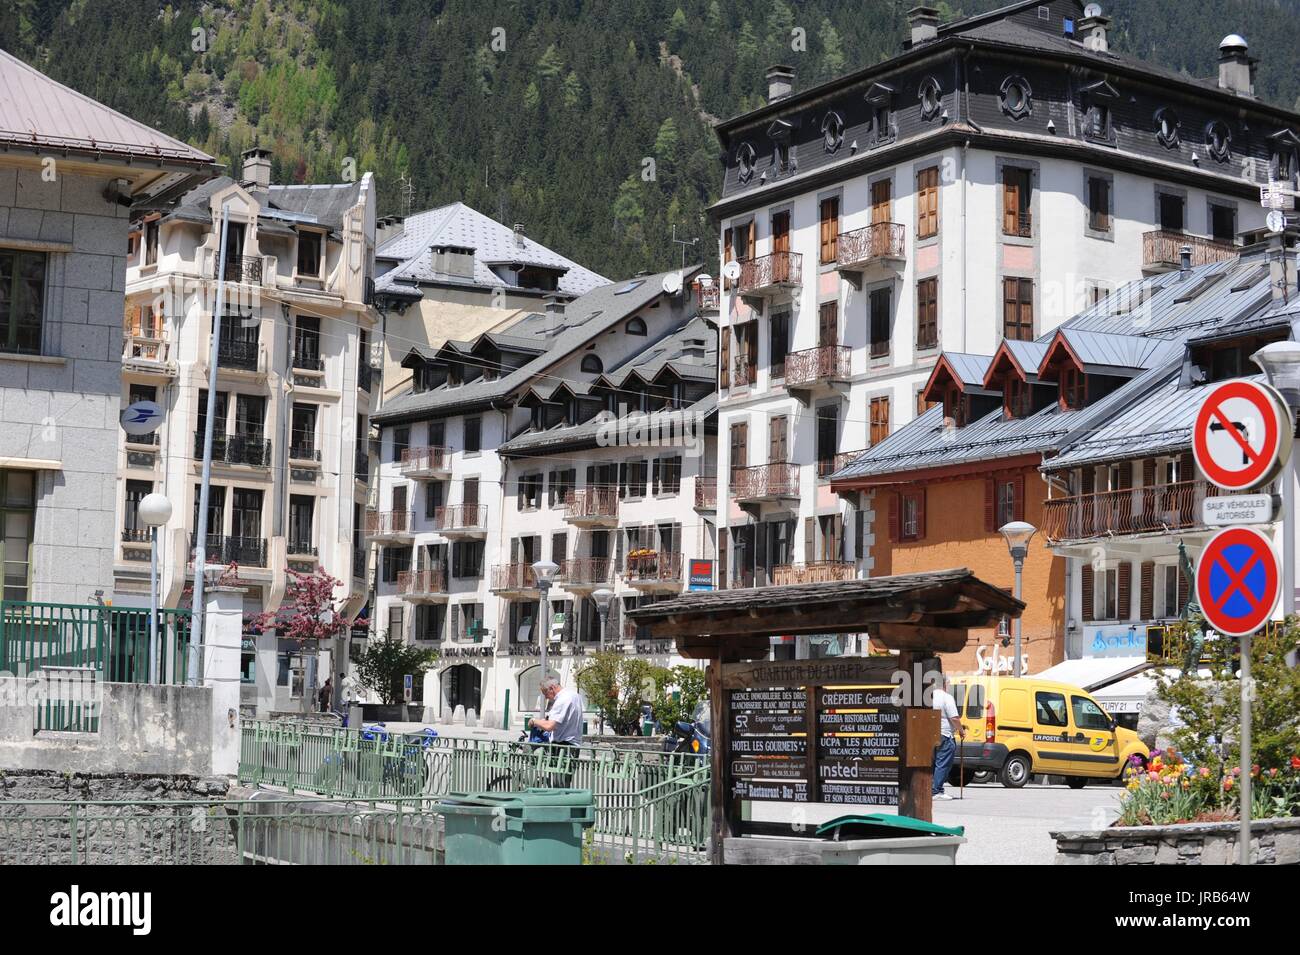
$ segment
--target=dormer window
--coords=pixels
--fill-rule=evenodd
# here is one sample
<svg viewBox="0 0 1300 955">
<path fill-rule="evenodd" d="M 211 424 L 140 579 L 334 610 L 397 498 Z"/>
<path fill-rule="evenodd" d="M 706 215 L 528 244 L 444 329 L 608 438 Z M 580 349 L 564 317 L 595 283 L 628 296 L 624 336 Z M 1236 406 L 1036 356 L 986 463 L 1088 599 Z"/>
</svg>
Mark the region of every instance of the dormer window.
<svg viewBox="0 0 1300 955">
<path fill-rule="evenodd" d="M 1084 106 L 1086 110 L 1084 131 L 1087 139 L 1113 145 L 1115 138 L 1115 132 L 1113 127 L 1111 103 L 1119 98 L 1119 93 L 1112 85 L 1103 80 L 1089 85 L 1082 90 Z"/>
<path fill-rule="evenodd" d="M 159 246 L 160 218 L 154 218 L 147 221 L 144 226 L 144 265 L 148 266 L 157 264 Z"/>
<path fill-rule="evenodd" d="M 870 145 L 874 147 L 894 142 L 896 131 L 893 116 L 894 88 L 882 83 L 874 83 L 864 96 L 871 108 L 871 118 Z"/>
<path fill-rule="evenodd" d="M 1004 417 L 1008 419 L 1025 418 L 1032 412 L 1032 399 L 1031 386 L 1023 380 L 1013 375 L 1007 379 L 1004 390 Z"/>
<path fill-rule="evenodd" d="M 738 181 L 744 184 L 751 180 L 755 171 L 757 158 L 756 153 L 752 145 L 748 143 L 742 143 L 737 147 L 736 156 Z"/>
<path fill-rule="evenodd" d="M 299 231 L 298 236 L 298 241 L 296 271 L 299 277 L 320 278 L 323 261 L 323 234 L 311 231 Z"/>
<path fill-rule="evenodd" d="M 599 374 L 603 373 L 603 363 L 597 355 L 593 354 L 587 354 L 582 359 L 580 368 L 582 372 L 592 374 Z"/>
<path fill-rule="evenodd" d="M 463 371 L 460 365 L 456 364 L 450 364 L 448 368 L 446 380 L 448 387 L 459 387 L 463 382 Z"/>
<path fill-rule="evenodd" d="M 1221 164 L 1227 163 L 1231 157 L 1232 139 L 1230 130 L 1227 124 L 1220 120 L 1214 120 L 1207 124 L 1205 132 L 1205 142 L 1211 157 Z"/>
<path fill-rule="evenodd" d="M 1110 142 L 1112 138 L 1112 132 L 1110 108 L 1105 103 L 1095 102 L 1088 109 L 1087 124 L 1088 138 Z"/>
<path fill-rule="evenodd" d="M 929 121 L 937 117 L 942 109 L 942 92 L 937 79 L 931 76 L 924 79 L 920 85 L 918 95 L 920 103 L 920 113 L 923 120 Z"/>
<path fill-rule="evenodd" d="M 1289 183 L 1293 188 L 1300 179 L 1300 136 L 1290 129 L 1284 129 L 1270 137 L 1272 141 L 1270 156 L 1270 181 Z"/>
<path fill-rule="evenodd" d="M 832 111 L 827 113 L 821 127 L 825 153 L 834 154 L 842 144 L 845 123 L 838 113 Z"/>
<path fill-rule="evenodd" d="M 1024 118 L 1032 113 L 1032 91 L 1027 81 L 1022 76 L 1009 76 L 1002 82 L 1000 93 L 1000 104 L 1003 111 L 1013 119 L 1019 120 Z"/>
<path fill-rule="evenodd" d="M 793 167 L 791 145 L 792 136 L 794 129 L 793 124 L 785 120 L 777 119 L 767 129 L 767 136 L 772 140 L 774 148 L 773 159 L 773 167 L 780 173 L 790 172 Z"/>
<path fill-rule="evenodd" d="M 1078 367 L 1067 363 L 1060 368 L 1059 377 L 1059 400 L 1062 410 L 1079 410 L 1084 407 L 1086 399 L 1086 377 Z"/>
<path fill-rule="evenodd" d="M 637 336 L 647 336 L 647 327 L 645 321 L 637 316 L 628 321 L 625 327 L 626 334 Z"/>
<path fill-rule="evenodd" d="M 1155 112 L 1155 123 L 1158 142 L 1167 149 L 1176 149 L 1180 143 L 1180 122 L 1175 111 L 1167 107 L 1163 107 Z"/>
</svg>

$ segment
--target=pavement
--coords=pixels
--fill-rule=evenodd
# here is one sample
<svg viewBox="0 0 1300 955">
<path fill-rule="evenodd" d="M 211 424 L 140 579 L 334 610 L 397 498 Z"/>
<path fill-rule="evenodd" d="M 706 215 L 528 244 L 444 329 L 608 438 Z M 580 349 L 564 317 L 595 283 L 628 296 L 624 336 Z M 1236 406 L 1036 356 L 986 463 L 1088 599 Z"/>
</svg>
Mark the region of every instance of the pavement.
<svg viewBox="0 0 1300 955">
<path fill-rule="evenodd" d="M 933 814 L 935 823 L 947 826 L 964 826 L 967 843 L 959 848 L 956 861 L 960 865 L 1014 864 L 1019 865 L 1054 864 L 1056 845 L 1048 833 L 1056 831 L 1103 828 L 1117 817 L 1121 786 L 1099 783 L 1074 791 L 1063 785 L 1029 785 L 1017 791 L 995 784 L 966 786 L 963 799 L 935 800 Z M 959 791 L 949 786 L 946 790 L 956 798 Z"/>
</svg>

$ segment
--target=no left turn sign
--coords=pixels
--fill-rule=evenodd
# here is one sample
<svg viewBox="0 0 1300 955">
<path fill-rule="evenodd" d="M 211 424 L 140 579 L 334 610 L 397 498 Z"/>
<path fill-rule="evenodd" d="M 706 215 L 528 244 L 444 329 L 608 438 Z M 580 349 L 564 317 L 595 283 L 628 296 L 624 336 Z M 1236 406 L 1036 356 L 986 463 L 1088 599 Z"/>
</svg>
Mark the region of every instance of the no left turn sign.
<svg viewBox="0 0 1300 955">
<path fill-rule="evenodd" d="M 1193 451 L 1197 466 L 1210 481 L 1226 490 L 1251 490 L 1271 481 L 1291 452 L 1292 434 L 1284 400 L 1270 386 L 1243 379 L 1236 379 L 1214 386 L 1202 401 L 1193 429 Z"/>
</svg>

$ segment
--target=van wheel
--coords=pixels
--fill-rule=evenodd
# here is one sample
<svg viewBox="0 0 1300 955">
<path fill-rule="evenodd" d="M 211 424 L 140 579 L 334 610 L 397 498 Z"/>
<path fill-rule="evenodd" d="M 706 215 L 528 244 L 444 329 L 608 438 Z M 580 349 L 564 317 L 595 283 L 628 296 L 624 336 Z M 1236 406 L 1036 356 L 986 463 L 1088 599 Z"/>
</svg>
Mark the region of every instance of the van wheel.
<svg viewBox="0 0 1300 955">
<path fill-rule="evenodd" d="M 1000 778 L 1003 785 L 1008 788 L 1022 788 L 1030 780 L 1032 767 L 1030 759 L 1025 753 L 1016 753 L 1009 756 L 1000 773 Z"/>
<path fill-rule="evenodd" d="M 1071 776 L 1066 778 L 1066 782 L 1069 788 L 1074 789 L 1082 789 L 1087 785 L 1088 781 L 1087 777 Z"/>
</svg>

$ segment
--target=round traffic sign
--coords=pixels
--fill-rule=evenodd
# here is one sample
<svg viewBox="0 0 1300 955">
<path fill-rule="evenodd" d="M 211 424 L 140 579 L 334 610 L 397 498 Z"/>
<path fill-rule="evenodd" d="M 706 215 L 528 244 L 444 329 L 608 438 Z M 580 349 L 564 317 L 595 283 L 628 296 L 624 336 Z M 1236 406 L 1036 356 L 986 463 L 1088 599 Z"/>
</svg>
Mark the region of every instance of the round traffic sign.
<svg viewBox="0 0 1300 955">
<path fill-rule="evenodd" d="M 1271 481 L 1290 454 L 1292 437 L 1288 411 L 1282 398 L 1268 385 L 1242 379 L 1234 379 L 1214 386 L 1203 399 L 1193 427 L 1192 440 L 1195 463 L 1211 482 L 1226 490 L 1251 490 Z"/>
<path fill-rule="evenodd" d="M 1216 533 L 1206 545 L 1196 567 L 1196 586 L 1197 598 L 1208 625 L 1219 633 L 1230 636 L 1239 636 L 1255 632 L 1270 619 L 1280 593 L 1280 574 L 1276 554 L 1268 537 L 1253 528 L 1231 527 Z"/>
</svg>

